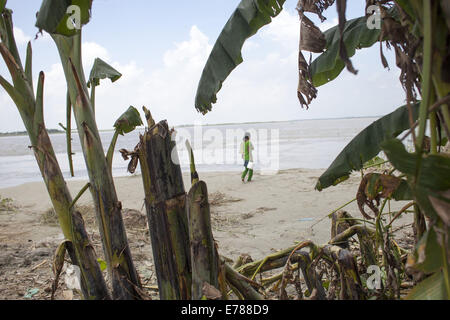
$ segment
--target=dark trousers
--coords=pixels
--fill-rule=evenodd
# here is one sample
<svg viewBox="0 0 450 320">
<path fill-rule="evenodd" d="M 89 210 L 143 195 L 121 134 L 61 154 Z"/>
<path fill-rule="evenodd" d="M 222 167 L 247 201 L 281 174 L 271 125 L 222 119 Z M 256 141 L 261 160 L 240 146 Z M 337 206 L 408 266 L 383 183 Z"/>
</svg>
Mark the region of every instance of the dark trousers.
<svg viewBox="0 0 450 320">
<path fill-rule="evenodd" d="M 253 173 L 253 169 L 248 169 L 247 167 L 249 163 L 249 160 L 245 160 L 244 165 L 245 169 L 243 173 L 242 174 L 242 180 L 245 180 L 246 175 L 247 177 L 247 173 L 249 174 L 248 179 L 248 181 L 251 181 L 252 179 Z"/>
</svg>

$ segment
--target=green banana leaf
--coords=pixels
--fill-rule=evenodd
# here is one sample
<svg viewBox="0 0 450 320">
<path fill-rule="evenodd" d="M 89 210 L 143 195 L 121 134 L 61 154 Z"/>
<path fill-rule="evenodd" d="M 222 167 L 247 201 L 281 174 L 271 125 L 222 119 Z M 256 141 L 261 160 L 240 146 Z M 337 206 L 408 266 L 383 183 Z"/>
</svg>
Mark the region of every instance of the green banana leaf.
<svg viewBox="0 0 450 320">
<path fill-rule="evenodd" d="M 313 61 L 310 67 L 311 68 L 312 82 L 315 87 L 318 87 L 336 79 L 345 67 L 345 63 L 341 60 L 339 55 L 340 41 L 340 34 L 339 27 L 336 26 L 324 32 L 327 44 L 326 45 L 326 51 L 323 53 Z M 355 55 L 357 49 L 370 47 L 379 40 L 381 30 L 377 29 L 369 29 L 367 26 L 367 17 L 363 16 L 346 22 L 343 36 L 349 58 Z"/>
<path fill-rule="evenodd" d="M 409 115 L 407 106 L 402 106 L 393 112 L 376 121 L 358 134 L 343 150 L 320 178 L 315 188 L 320 191 L 331 186 L 346 180 L 352 171 L 362 169 L 365 163 L 378 155 L 381 150 L 381 143 L 386 140 L 396 137 L 410 127 L 409 120 Z M 419 104 L 412 105 L 413 115 L 413 119 L 417 120 L 419 109 Z"/>
<path fill-rule="evenodd" d="M 430 277 L 429 277 L 420 283 L 410 292 L 406 298 L 408 300 L 447 300 L 447 295 L 445 286 L 444 277 L 443 273 L 439 271 Z"/>
<path fill-rule="evenodd" d="M 37 18 L 36 27 L 51 34 L 58 34 L 68 36 L 72 36 L 76 34 L 82 26 L 89 22 L 91 15 L 92 0 L 44 0 L 38 13 Z"/>
<path fill-rule="evenodd" d="M 427 274 L 431 274 L 435 272 L 439 271 L 443 264 L 443 258 L 442 254 L 443 250 L 439 243 L 436 232 L 432 226 L 423 236 L 420 240 L 417 246 L 417 256 L 420 256 L 422 260 L 417 262 L 414 267 L 426 273 Z"/>
<path fill-rule="evenodd" d="M 415 187 L 435 191 L 445 191 L 450 189 L 450 158 L 442 155 L 428 155 L 421 159 L 421 169 L 418 176 L 416 178 L 417 172 L 416 168 L 418 161 L 417 154 L 409 153 L 405 147 L 399 140 L 392 139 L 383 142 L 381 146 L 389 160 L 395 168 L 410 177 L 415 177 Z"/>
<path fill-rule="evenodd" d="M 406 148 L 399 140 L 391 139 L 382 143 L 381 147 L 394 167 L 401 172 L 407 175 L 410 186 L 417 202 L 427 216 L 432 219 L 441 218 L 444 222 L 448 223 L 448 213 L 450 210 L 450 198 L 447 193 L 450 189 L 450 158 L 444 155 L 426 155 L 421 159 L 415 154 L 407 152 Z M 441 202 L 440 206 L 432 205 L 431 198 Z M 417 167 L 419 163 L 420 159 L 420 171 Z"/>
<path fill-rule="evenodd" d="M 5 8 L 7 1 L 8 0 L 0 0 L 0 13 L 2 13 Z"/>
<path fill-rule="evenodd" d="M 414 17 L 415 16 L 413 7 L 411 5 L 411 1 L 409 0 L 396 0 L 396 2 L 410 17 Z"/>
<path fill-rule="evenodd" d="M 428 216 L 434 222 L 423 236 L 417 246 L 415 254 L 416 262 L 414 268 L 422 271 L 428 274 L 436 273 L 415 287 L 408 297 L 408 299 L 447 299 L 450 295 L 446 291 L 444 284 L 444 278 L 441 270 L 446 268 L 444 261 L 448 258 L 443 254 L 446 249 L 442 245 L 442 231 L 449 228 L 450 199 L 449 195 L 450 185 L 450 158 L 442 154 L 418 156 L 416 153 L 409 153 L 401 141 L 394 139 L 383 142 L 381 146 L 389 160 L 396 169 L 407 175 L 408 181 L 413 193 L 415 200 L 426 216 Z M 441 203 L 438 205 L 430 199 L 438 199 Z"/>
<path fill-rule="evenodd" d="M 99 58 L 96 58 L 90 74 L 89 80 L 87 85 L 90 87 L 92 83 L 94 86 L 98 86 L 100 84 L 100 80 L 108 78 L 113 82 L 117 81 L 123 75 L 111 66 Z"/>
<path fill-rule="evenodd" d="M 137 109 L 132 106 L 130 106 L 128 110 L 123 114 L 119 117 L 119 119 L 115 122 L 114 126 L 117 132 L 121 135 L 131 132 L 138 126 L 144 125 L 143 124 L 143 123 L 139 113 Z"/>
<path fill-rule="evenodd" d="M 282 10 L 285 0 L 242 0 L 224 27 L 215 44 L 205 66 L 199 83 L 195 100 L 195 106 L 198 111 L 205 114 L 212 109 L 212 104 L 217 102 L 217 93 L 221 90 L 222 84 L 232 71 L 243 61 L 241 51 L 244 43 L 248 38 L 252 36 L 262 27 L 270 23 Z"/>
</svg>

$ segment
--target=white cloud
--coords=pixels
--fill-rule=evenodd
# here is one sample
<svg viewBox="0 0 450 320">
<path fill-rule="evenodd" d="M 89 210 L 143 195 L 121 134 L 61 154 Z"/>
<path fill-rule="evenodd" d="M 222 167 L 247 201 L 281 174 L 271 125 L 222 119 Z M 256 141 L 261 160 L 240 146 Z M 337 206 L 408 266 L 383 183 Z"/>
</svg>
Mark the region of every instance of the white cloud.
<svg viewBox="0 0 450 320">
<path fill-rule="evenodd" d="M 171 50 L 167 51 L 164 56 L 164 62 L 165 66 L 171 68 L 180 65 L 186 65 L 191 67 L 196 68 L 202 65 L 204 61 L 208 56 L 213 46 L 209 45 L 207 36 L 202 33 L 195 24 L 190 31 L 190 39 L 181 43 L 175 44 L 176 48 Z"/>
<path fill-rule="evenodd" d="M 25 45 L 31 40 L 31 37 L 25 34 L 23 30 L 17 27 L 14 27 L 13 32 L 14 30 L 14 35 L 16 42 L 16 43 L 18 46 Z"/>
<path fill-rule="evenodd" d="M 205 116 L 200 115 L 193 106 L 198 83 L 213 43 L 197 26 L 192 26 L 186 40 L 175 44 L 160 57 L 160 68 L 153 70 L 146 70 L 138 61 L 116 61 L 112 53 L 100 43 L 90 42 L 83 43 L 83 60 L 87 76 L 95 58 L 100 57 L 123 74 L 122 78 L 114 83 L 104 79 L 97 91 L 97 120 L 100 129 L 110 129 L 115 121 L 130 105 L 134 105 L 140 112 L 143 105 L 148 106 L 156 120 L 168 119 L 171 125 L 194 123 L 198 121 L 211 123 L 282 120 L 310 118 L 384 114 L 399 106 L 403 100 L 403 93 L 398 87 L 398 74 L 393 70 L 389 72 L 383 70 L 379 62 L 378 49 L 374 48 L 357 54 L 353 60 L 356 68 L 360 69 L 360 74 L 355 77 L 344 70 L 339 80 L 319 88 L 319 98 L 313 102 L 309 112 L 300 108 L 296 93 L 298 78 L 297 64 L 299 23 L 296 13 L 285 12 L 279 16 L 257 36 L 250 39 L 250 44 L 244 47 L 244 63 L 237 68 L 225 82 L 212 111 Z M 46 71 L 45 102 L 45 114 L 48 128 L 56 128 L 58 123 L 65 121 L 65 103 L 66 85 L 61 65 L 57 62 Z M 1 128 L 10 127 L 10 122 L 1 120 Z M 2 104 L 0 111 L 4 112 L 10 108 Z M 3 92 L 0 96 L 0 102 L 5 101 Z"/>
<path fill-rule="evenodd" d="M 327 20 L 322 23 L 318 25 L 319 29 L 323 32 L 329 29 L 338 25 L 338 18 L 334 17 L 331 21 Z"/>
<path fill-rule="evenodd" d="M 108 50 L 99 44 L 94 42 L 84 42 L 82 45 L 82 55 L 84 68 L 90 70 L 96 58 L 99 58 L 105 61 L 105 62 L 109 62 L 111 59 Z"/>
<path fill-rule="evenodd" d="M 275 41 L 285 46 L 298 48 L 298 43 L 300 35 L 300 23 L 298 14 L 295 12 L 290 12 L 286 10 L 280 13 L 276 18 L 274 18 L 272 23 L 262 29 L 260 33 L 260 37 L 265 40 L 268 39 Z"/>
</svg>

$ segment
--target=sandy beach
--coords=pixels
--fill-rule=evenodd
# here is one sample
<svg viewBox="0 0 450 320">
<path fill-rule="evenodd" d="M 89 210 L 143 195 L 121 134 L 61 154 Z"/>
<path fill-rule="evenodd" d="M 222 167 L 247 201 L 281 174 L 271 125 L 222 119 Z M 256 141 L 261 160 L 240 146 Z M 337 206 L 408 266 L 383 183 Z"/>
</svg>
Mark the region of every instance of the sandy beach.
<svg viewBox="0 0 450 320">
<path fill-rule="evenodd" d="M 242 253 L 249 254 L 254 260 L 262 258 L 276 251 L 290 247 L 299 241 L 309 239 L 319 244 L 323 244 L 330 240 L 331 221 L 325 217 L 331 212 L 355 197 L 360 180 L 360 174 L 355 174 L 348 180 L 337 187 L 332 187 L 321 192 L 313 190 L 317 180 L 324 170 L 298 169 L 281 171 L 276 175 L 261 175 L 256 172 L 254 182 L 242 184 L 238 173 L 200 173 L 200 178 L 207 183 L 212 212 L 214 236 L 219 246 L 219 253 L 234 260 Z M 51 262 L 53 253 L 62 239 L 62 234 L 57 224 L 48 222 L 48 213 L 51 208 L 50 200 L 43 183 L 31 183 L 0 190 L 0 197 L 12 199 L 12 210 L 0 212 L 0 248 L 2 253 L 0 257 L 0 299 L 22 299 L 29 288 L 42 288 L 33 298 L 44 299 L 49 297 L 48 288 L 52 281 Z M 143 203 L 144 196 L 141 177 L 137 175 L 132 176 L 116 178 L 115 183 L 119 198 L 123 205 L 125 222 L 130 245 L 138 272 L 143 280 L 150 287 L 156 283 L 153 269 L 151 247 Z M 93 213 L 91 196 L 87 191 L 79 201 L 77 205 L 83 209 L 87 226 L 98 255 L 102 257 L 102 251 Z M 85 185 L 86 181 L 72 181 L 68 184 L 73 196 Z M 361 217 L 355 202 L 345 208 L 353 217 Z M 62 299 L 70 297 L 70 291 L 62 288 L 57 296 Z M 185 188 L 189 190 L 190 180 L 188 174 L 184 174 Z M 398 224 L 409 223 L 412 217 L 408 216 L 399 220 Z M 401 207 L 402 203 L 395 203 L 391 209 Z"/>
</svg>

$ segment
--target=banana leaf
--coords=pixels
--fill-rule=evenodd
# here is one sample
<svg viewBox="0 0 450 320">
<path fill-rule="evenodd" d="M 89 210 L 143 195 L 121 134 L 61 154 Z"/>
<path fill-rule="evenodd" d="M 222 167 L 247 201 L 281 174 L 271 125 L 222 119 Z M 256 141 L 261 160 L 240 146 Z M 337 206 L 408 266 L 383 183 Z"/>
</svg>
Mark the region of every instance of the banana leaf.
<svg viewBox="0 0 450 320">
<path fill-rule="evenodd" d="M 449 215 L 450 209 L 450 198 L 449 194 L 450 186 L 450 158 L 444 155 L 439 154 L 435 155 L 427 155 L 420 158 L 415 154 L 407 152 L 406 147 L 398 140 L 393 139 L 383 142 L 381 146 L 389 160 L 396 169 L 407 175 L 409 184 L 413 192 L 414 197 L 427 216 L 432 219 L 440 218 L 448 227 L 450 223 Z"/>
<path fill-rule="evenodd" d="M 0 13 L 2 13 L 5 8 L 7 0 L 0 0 Z"/>
<path fill-rule="evenodd" d="M 120 135 L 123 135 L 127 133 L 131 132 L 138 126 L 144 125 L 143 124 L 143 123 L 139 113 L 133 106 L 130 106 L 128 110 L 123 114 L 119 117 L 119 119 L 115 122 L 114 126 Z"/>
<path fill-rule="evenodd" d="M 217 102 L 217 98 L 216 94 L 220 91 L 222 84 L 229 75 L 239 64 L 243 62 L 241 51 L 244 43 L 247 39 L 255 34 L 262 27 L 270 23 L 282 10 L 285 0 L 242 0 L 224 27 L 215 44 L 204 68 L 198 87 L 195 102 L 195 106 L 198 111 L 205 114 L 212 109 L 212 104 Z"/>
<path fill-rule="evenodd" d="M 89 22 L 91 15 L 92 0 L 44 0 L 38 13 L 37 18 L 36 27 L 51 34 L 58 34 L 68 36 L 72 36 L 76 34 L 82 26 Z"/>
<path fill-rule="evenodd" d="M 96 58 L 90 74 L 88 85 L 89 88 L 91 85 L 97 86 L 100 84 L 100 80 L 102 79 L 106 79 L 107 78 L 111 80 L 111 82 L 114 82 L 121 78 L 122 74 L 115 69 L 111 66 L 99 58 Z"/>
<path fill-rule="evenodd" d="M 345 67 L 345 64 L 339 56 L 340 40 L 340 34 L 339 27 L 336 26 L 324 32 L 326 40 L 326 51 L 323 53 L 313 61 L 310 67 L 313 85 L 317 87 L 321 86 L 337 78 Z M 369 29 L 367 26 L 367 17 L 363 16 L 346 22 L 343 35 L 347 53 L 349 58 L 355 55 L 357 49 L 370 47 L 379 40 L 381 30 L 377 29 Z"/>
<path fill-rule="evenodd" d="M 418 269 L 428 274 L 436 273 L 415 287 L 407 299 L 448 299 L 450 293 L 446 292 L 444 276 L 441 271 L 448 272 L 446 263 L 448 252 L 447 246 L 443 244 L 448 234 L 450 226 L 449 220 L 450 212 L 450 158 L 445 155 L 437 154 L 423 155 L 419 156 L 415 153 L 409 153 L 399 140 L 391 139 L 382 143 L 382 148 L 393 166 L 398 170 L 407 175 L 408 181 L 413 193 L 415 200 L 426 216 L 432 221 L 429 228 L 420 241 L 417 246 L 414 258 L 414 269 Z"/>
<path fill-rule="evenodd" d="M 445 282 L 443 272 L 437 272 L 420 283 L 410 292 L 406 298 L 408 300 L 446 300 L 448 296 L 447 297 L 446 289 L 444 284 Z"/>
<path fill-rule="evenodd" d="M 399 140 L 392 139 L 384 142 L 381 146 L 389 160 L 395 168 L 410 177 L 415 177 L 415 187 L 435 191 L 446 191 L 450 189 L 450 158 L 443 155 L 428 155 L 422 158 L 420 171 L 417 171 L 418 158 L 416 154 L 410 153 L 407 151 L 405 147 Z"/>
<path fill-rule="evenodd" d="M 443 265 L 443 258 L 442 254 L 443 250 L 439 243 L 438 235 L 432 226 L 423 236 L 420 240 L 417 246 L 417 255 L 420 260 L 415 263 L 414 267 L 426 273 L 427 274 L 431 274 L 440 270 Z"/>
<path fill-rule="evenodd" d="M 358 134 L 343 150 L 320 178 L 315 188 L 320 191 L 333 185 L 336 185 L 348 178 L 351 172 L 362 169 L 365 163 L 379 154 L 381 150 L 381 143 L 386 140 L 396 137 L 410 127 L 409 120 L 408 106 L 402 106 L 393 112 L 376 121 Z M 416 120 L 418 116 L 419 104 L 412 105 L 413 115 L 413 119 Z"/>
</svg>

